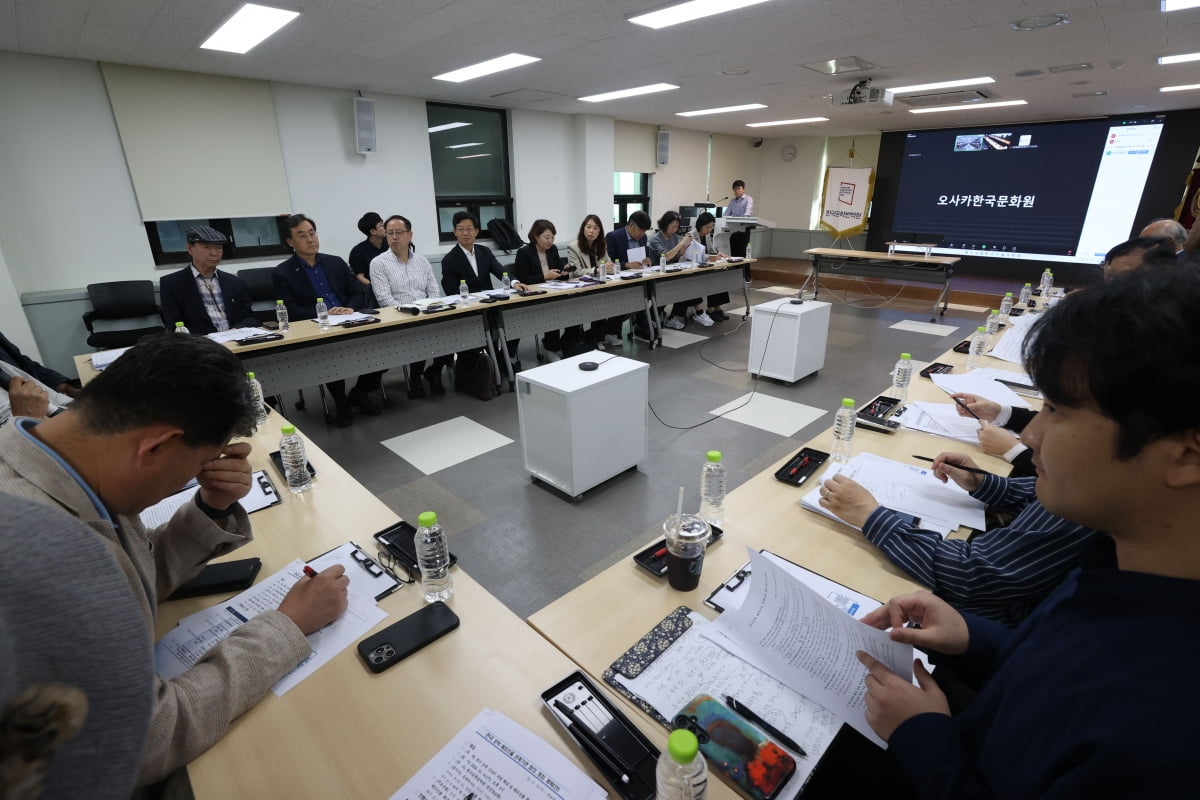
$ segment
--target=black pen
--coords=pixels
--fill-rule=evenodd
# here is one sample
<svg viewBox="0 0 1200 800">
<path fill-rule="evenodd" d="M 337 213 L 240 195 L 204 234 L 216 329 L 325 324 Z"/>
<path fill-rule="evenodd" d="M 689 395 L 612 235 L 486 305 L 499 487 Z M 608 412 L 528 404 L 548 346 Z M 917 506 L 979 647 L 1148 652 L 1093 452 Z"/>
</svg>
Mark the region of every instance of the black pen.
<svg viewBox="0 0 1200 800">
<path fill-rule="evenodd" d="M 556 699 L 553 706 L 569 720 L 568 731 L 577 734 L 581 744 L 590 747 L 595 755 L 617 776 L 621 783 L 628 784 L 630 780 L 628 773 L 630 769 L 623 763 L 620 757 L 593 731 L 585 726 L 567 705 Z"/>
<path fill-rule="evenodd" d="M 946 466 L 961 470 L 969 473 L 981 475 L 986 475 L 990 474 L 987 470 L 961 465 L 955 464 L 951 462 L 945 462 Z M 934 462 L 935 458 L 914 454 L 912 457 L 918 460 L 930 462 Z"/>
<path fill-rule="evenodd" d="M 964 401 L 958 396 L 953 397 L 954 401 L 970 414 L 970 416 L 974 418 L 978 421 L 982 423 L 982 421 L 978 415 L 970 409 Z"/>
<path fill-rule="evenodd" d="M 775 738 L 786 747 L 802 756 L 807 756 L 807 752 L 797 743 L 773 726 L 750 709 L 731 696 L 726 695 L 726 704 L 735 712 L 752 723 L 760 727 L 764 731 Z"/>
</svg>

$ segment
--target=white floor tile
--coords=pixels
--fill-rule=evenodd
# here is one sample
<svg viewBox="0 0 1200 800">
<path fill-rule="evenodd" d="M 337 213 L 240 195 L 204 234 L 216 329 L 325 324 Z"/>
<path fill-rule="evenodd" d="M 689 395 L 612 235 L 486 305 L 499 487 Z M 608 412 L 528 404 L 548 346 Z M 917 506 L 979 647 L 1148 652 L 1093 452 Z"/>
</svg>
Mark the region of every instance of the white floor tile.
<svg viewBox="0 0 1200 800">
<path fill-rule="evenodd" d="M 799 292 L 799 287 L 785 286 L 770 286 L 768 287 L 756 287 L 754 291 L 760 291 L 778 295 L 795 295 Z"/>
<path fill-rule="evenodd" d="M 927 334 L 940 337 L 944 336 L 948 336 L 956 332 L 959 328 L 956 326 L 924 322 L 913 320 L 904 320 L 890 326 L 891 329 Z"/>
<path fill-rule="evenodd" d="M 662 345 L 667 348 L 678 349 L 699 342 L 707 341 L 707 337 L 701 335 L 665 328 L 662 331 Z M 690 323 L 697 326 L 699 323 Z"/>
<path fill-rule="evenodd" d="M 826 409 L 821 409 L 759 393 L 755 393 L 742 396 L 709 412 L 715 415 L 723 414 L 723 418 L 745 424 L 783 436 L 791 436 L 826 413 Z"/>
<path fill-rule="evenodd" d="M 431 426 L 385 440 L 380 443 L 427 475 L 447 468 L 508 444 L 513 440 L 467 418 L 461 416 Z"/>
</svg>

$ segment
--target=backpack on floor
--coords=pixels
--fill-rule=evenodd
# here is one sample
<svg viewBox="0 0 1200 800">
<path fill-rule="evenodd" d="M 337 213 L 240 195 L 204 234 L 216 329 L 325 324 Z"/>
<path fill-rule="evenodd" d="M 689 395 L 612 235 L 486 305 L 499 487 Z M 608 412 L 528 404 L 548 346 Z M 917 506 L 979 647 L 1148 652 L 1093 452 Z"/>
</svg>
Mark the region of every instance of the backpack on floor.
<svg viewBox="0 0 1200 800">
<path fill-rule="evenodd" d="M 486 225 L 488 233 L 496 247 L 503 249 L 507 254 L 522 247 L 525 243 L 511 223 L 504 219 L 498 218 L 492 218 Z"/>
<path fill-rule="evenodd" d="M 454 383 L 456 391 L 484 400 L 491 400 L 496 394 L 496 384 L 498 374 L 492 360 L 483 348 L 458 352 L 454 367 Z"/>
</svg>

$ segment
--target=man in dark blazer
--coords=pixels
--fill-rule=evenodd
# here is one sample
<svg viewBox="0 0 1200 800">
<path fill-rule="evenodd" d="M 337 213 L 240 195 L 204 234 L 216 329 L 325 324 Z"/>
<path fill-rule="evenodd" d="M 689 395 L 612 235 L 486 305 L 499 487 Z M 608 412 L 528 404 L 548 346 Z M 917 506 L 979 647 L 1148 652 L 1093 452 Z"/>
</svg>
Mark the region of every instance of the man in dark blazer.
<svg viewBox="0 0 1200 800">
<path fill-rule="evenodd" d="M 452 218 L 453 228 L 458 244 L 443 256 L 441 264 L 442 275 L 440 283 L 446 296 L 458 294 L 461 281 L 466 281 L 470 291 L 474 293 L 503 288 L 503 277 L 508 272 L 510 279 L 516 280 L 510 271 L 502 266 L 489 248 L 475 243 L 481 227 L 477 219 L 471 212 L 459 211 Z M 515 373 L 521 370 L 520 362 L 516 359 L 519 339 L 507 341 L 507 349 Z"/>
<path fill-rule="evenodd" d="M 634 211 L 629 217 L 626 225 L 609 232 L 605 237 L 607 253 L 611 259 L 632 269 L 652 265 L 648 250 L 640 264 L 628 264 L 628 249 L 639 247 L 648 248 L 647 231 L 651 229 L 653 223 L 644 211 Z M 647 342 L 651 340 L 651 329 L 648 313 L 639 313 L 634 316 L 633 328 L 635 337 Z"/>
<path fill-rule="evenodd" d="M 161 314 L 168 330 L 173 330 L 176 323 L 182 321 L 191 333 L 200 335 L 241 327 L 256 327 L 261 323 L 253 311 L 248 288 L 238 276 L 217 269 L 224 255 L 224 245 L 228 240 L 224 234 L 209 226 L 192 226 L 186 233 L 187 249 L 192 262 L 188 266 L 159 280 Z"/>
<path fill-rule="evenodd" d="M 272 277 L 277 296 L 284 301 L 291 321 L 316 319 L 316 301 L 319 296 L 324 299 L 330 314 L 349 314 L 368 307 L 347 262 L 337 256 L 319 252 L 319 241 L 314 222 L 301 213 L 286 218 L 287 244 L 295 250 L 293 256 L 275 267 Z M 373 417 L 381 412 L 369 399 L 368 392 L 380 385 L 382 371 L 360 375 L 348 398 L 344 381 L 340 380 L 325 384 L 336 405 L 336 425 L 346 427 L 352 424 L 351 402 L 363 413 Z"/>
</svg>

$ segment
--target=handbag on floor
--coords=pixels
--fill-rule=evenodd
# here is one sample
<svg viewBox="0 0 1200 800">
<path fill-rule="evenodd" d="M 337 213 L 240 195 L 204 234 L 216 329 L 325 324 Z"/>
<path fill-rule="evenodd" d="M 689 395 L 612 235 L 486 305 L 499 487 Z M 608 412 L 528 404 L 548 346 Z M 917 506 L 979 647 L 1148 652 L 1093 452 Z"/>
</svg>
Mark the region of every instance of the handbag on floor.
<svg viewBox="0 0 1200 800">
<path fill-rule="evenodd" d="M 456 391 L 467 394 L 482 400 L 489 400 L 495 397 L 498 374 L 492 360 L 483 348 L 458 352 L 454 367 L 454 383 Z"/>
</svg>

